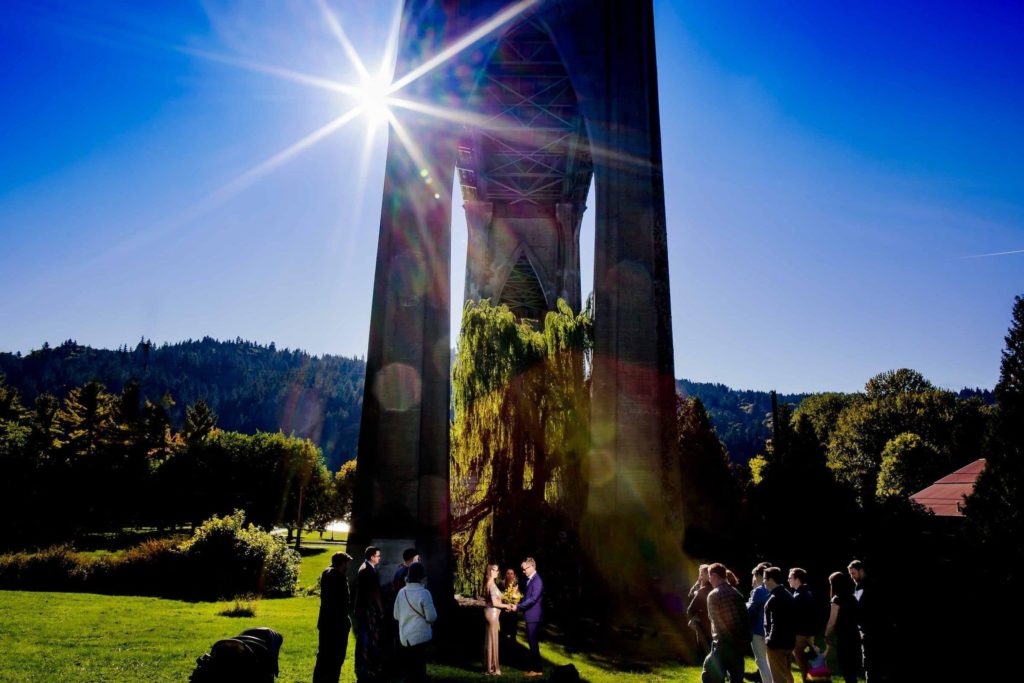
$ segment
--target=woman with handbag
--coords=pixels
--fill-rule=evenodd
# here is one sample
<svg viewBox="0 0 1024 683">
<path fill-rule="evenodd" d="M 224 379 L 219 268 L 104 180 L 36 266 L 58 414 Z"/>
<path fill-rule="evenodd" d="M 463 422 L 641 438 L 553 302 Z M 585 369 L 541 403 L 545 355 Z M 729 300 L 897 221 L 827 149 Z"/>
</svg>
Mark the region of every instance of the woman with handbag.
<svg viewBox="0 0 1024 683">
<path fill-rule="evenodd" d="M 399 639 L 401 647 L 401 658 L 404 663 L 406 683 L 418 683 L 427 680 L 426 669 L 427 648 L 432 638 L 432 624 L 437 620 L 437 615 L 430 592 L 422 584 L 426 576 L 425 567 L 417 562 L 410 565 L 405 585 L 396 596 L 393 614 L 399 625 Z"/>
</svg>

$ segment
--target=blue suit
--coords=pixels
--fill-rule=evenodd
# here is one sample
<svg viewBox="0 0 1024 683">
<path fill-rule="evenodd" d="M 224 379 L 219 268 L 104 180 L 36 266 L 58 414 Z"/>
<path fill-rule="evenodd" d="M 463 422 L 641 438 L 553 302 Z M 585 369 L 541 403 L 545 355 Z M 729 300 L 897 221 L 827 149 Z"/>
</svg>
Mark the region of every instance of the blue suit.
<svg viewBox="0 0 1024 683">
<path fill-rule="evenodd" d="M 541 623 L 543 616 L 542 600 L 543 594 L 543 583 L 539 574 L 535 573 L 527 582 L 524 597 L 517 606 L 517 610 L 524 613 L 528 641 L 530 649 L 529 671 L 542 671 L 539 647 L 539 639 Z"/>
</svg>

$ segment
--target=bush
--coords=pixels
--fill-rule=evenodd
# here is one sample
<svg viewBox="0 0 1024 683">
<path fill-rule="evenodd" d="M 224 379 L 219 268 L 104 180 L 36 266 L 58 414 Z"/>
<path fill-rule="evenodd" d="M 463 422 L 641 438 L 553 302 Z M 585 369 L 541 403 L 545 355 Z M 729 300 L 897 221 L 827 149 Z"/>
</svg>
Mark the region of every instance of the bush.
<svg viewBox="0 0 1024 683">
<path fill-rule="evenodd" d="M 284 541 L 251 524 L 245 527 L 245 513 L 239 510 L 222 518 L 214 516 L 197 529 L 192 538 L 181 545 L 180 550 L 188 557 L 187 568 L 202 596 L 211 598 L 230 597 L 241 594 L 276 596 L 288 596 L 293 594 L 298 580 L 300 557 L 296 552 L 287 548 Z"/>
<path fill-rule="evenodd" d="M 84 585 L 92 574 L 94 561 L 90 558 L 77 553 L 69 546 L 62 545 L 49 548 L 33 553 L 22 552 L 0 555 L 0 588 L 11 588 L 29 590 L 50 590 L 58 587 L 62 590 L 84 590 Z"/>
<path fill-rule="evenodd" d="M 35 553 L 16 553 L 0 555 L 0 588 L 38 590 L 79 591 L 193 599 L 215 599 L 239 596 L 288 596 L 293 594 L 298 579 L 299 555 L 286 547 L 282 541 L 253 525 L 245 525 L 244 513 L 238 511 L 222 518 L 213 517 L 198 528 L 192 538 L 180 544 L 173 540 L 147 540 L 122 554 L 96 558 L 74 551 L 70 546 L 57 546 Z"/>
</svg>

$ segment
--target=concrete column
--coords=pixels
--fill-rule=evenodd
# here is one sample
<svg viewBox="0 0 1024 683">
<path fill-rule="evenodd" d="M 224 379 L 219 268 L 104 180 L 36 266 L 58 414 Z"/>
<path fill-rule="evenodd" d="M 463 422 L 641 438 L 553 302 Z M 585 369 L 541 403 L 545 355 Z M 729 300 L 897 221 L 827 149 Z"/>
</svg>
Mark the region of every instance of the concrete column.
<svg viewBox="0 0 1024 683">
<path fill-rule="evenodd" d="M 489 285 L 493 276 L 493 252 L 490 233 L 494 214 L 494 203 L 485 201 L 466 201 L 464 205 L 467 220 L 468 236 L 468 247 L 465 282 L 465 299 L 475 301 L 496 296 Z"/>
<path fill-rule="evenodd" d="M 559 280 L 559 297 L 563 298 L 575 312 L 579 312 L 582 306 L 580 276 L 580 249 L 579 240 L 582 221 L 586 206 L 579 202 L 560 202 L 555 206 L 561 241 L 561 247 L 564 258 Z"/>
<path fill-rule="evenodd" d="M 450 232 L 452 182 L 456 154 L 455 136 L 444 121 L 397 108 L 392 111 L 398 123 L 390 128 L 376 268 L 350 546 L 353 556 L 370 544 L 379 546 L 393 556 L 407 546 L 416 546 L 425 560 L 430 586 L 440 604 L 451 594 L 448 415 L 450 364 Z M 397 73 L 406 73 L 442 46 L 445 32 L 432 29 L 434 8 L 430 3 L 408 2 L 401 26 L 404 40 Z M 449 74 L 442 69 L 424 77 L 408 88 L 408 97 L 426 98 Z M 387 566 L 401 559 L 390 555 L 383 558 Z"/>
<path fill-rule="evenodd" d="M 684 561 L 678 517 L 678 462 L 674 441 L 674 371 L 666 229 L 652 1 L 625 2 L 602 0 L 588 3 L 558 2 L 545 14 L 580 100 L 592 148 L 597 198 L 594 272 L 595 316 L 592 398 L 592 448 L 587 465 L 589 497 L 580 532 L 621 606 L 648 603 L 653 583 L 663 588 L 682 578 Z"/>
</svg>

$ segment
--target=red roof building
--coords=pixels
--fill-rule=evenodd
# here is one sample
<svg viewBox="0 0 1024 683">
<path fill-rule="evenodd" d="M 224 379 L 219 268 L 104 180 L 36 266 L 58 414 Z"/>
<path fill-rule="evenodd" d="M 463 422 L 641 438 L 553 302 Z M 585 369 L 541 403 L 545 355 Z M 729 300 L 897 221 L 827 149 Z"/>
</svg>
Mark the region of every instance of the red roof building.
<svg viewBox="0 0 1024 683">
<path fill-rule="evenodd" d="M 975 461 L 938 481 L 924 489 L 910 496 L 912 500 L 933 512 L 936 516 L 947 517 L 963 517 L 963 511 L 964 498 L 972 494 L 976 480 L 985 467 L 987 461 L 983 458 Z"/>
</svg>

